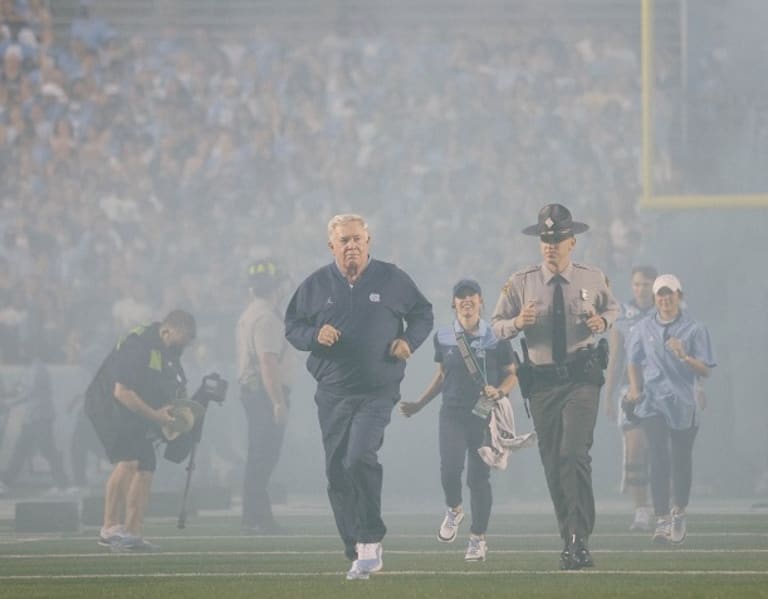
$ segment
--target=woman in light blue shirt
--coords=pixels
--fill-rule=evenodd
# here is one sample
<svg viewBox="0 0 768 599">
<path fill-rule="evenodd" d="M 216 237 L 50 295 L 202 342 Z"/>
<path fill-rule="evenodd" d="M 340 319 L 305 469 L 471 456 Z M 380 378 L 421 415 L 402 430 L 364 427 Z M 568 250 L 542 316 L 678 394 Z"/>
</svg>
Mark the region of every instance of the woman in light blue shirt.
<svg viewBox="0 0 768 599">
<path fill-rule="evenodd" d="M 653 538 L 656 543 L 682 543 L 686 535 L 686 522 L 685 511 L 689 500 L 692 477 L 692 449 L 698 426 L 698 410 L 694 388 L 697 377 L 706 377 L 715 365 L 709 334 L 705 326 L 694 320 L 688 312 L 682 309 L 682 287 L 678 278 L 670 274 L 663 274 L 654 281 L 653 288 L 656 310 L 637 324 L 631 334 L 627 348 L 629 391 L 629 400 L 633 402 L 635 416 L 639 419 L 648 439 L 651 477 L 651 491 L 657 520 Z"/>
</svg>

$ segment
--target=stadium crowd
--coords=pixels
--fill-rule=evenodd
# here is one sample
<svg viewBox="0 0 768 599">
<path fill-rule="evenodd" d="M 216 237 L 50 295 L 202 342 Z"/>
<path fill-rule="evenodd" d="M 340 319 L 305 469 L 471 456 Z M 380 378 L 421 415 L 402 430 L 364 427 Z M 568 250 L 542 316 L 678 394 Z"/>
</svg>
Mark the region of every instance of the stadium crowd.
<svg viewBox="0 0 768 599">
<path fill-rule="evenodd" d="M 479 35 L 445 37 L 429 31 L 396 38 L 372 34 L 294 39 L 261 31 L 244 41 L 214 42 L 203 30 L 185 35 L 170 29 L 153 38 L 121 34 L 83 8 L 65 39 L 58 39 L 46 3 L 39 0 L 1 0 L 0 15 L 0 363 L 19 363 L 33 346 L 47 362 L 78 363 L 90 344 L 114 339 L 119 331 L 180 305 L 197 314 L 220 313 L 224 328 L 220 350 L 232 355 L 229 333 L 243 293 L 242 268 L 253 256 L 275 250 L 298 273 L 315 266 L 316 248 L 312 232 L 333 213 L 350 209 L 367 214 L 392 254 L 386 257 L 419 273 L 425 294 L 440 297 L 447 277 L 441 266 L 499 283 L 519 264 L 524 242 L 517 234 L 522 223 L 508 219 L 510 203 L 529 219 L 544 202 L 566 200 L 571 209 L 594 224 L 584 260 L 601 264 L 608 273 L 627 268 L 639 234 L 635 210 L 639 189 L 640 72 L 637 47 L 617 30 L 558 31 L 556 24 L 535 33 L 519 31 L 505 40 L 484 39 Z M 658 120 L 671 119 L 671 102 L 659 102 Z"/>
</svg>

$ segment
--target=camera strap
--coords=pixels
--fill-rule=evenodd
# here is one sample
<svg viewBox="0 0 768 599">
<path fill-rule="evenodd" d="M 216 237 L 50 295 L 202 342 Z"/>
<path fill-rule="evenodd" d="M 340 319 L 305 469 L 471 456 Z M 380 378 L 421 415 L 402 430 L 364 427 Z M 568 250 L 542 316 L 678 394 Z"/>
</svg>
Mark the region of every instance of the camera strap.
<svg viewBox="0 0 768 599">
<path fill-rule="evenodd" d="M 487 377 L 485 372 L 481 369 L 476 356 L 472 350 L 467 336 L 465 332 L 456 330 L 455 332 L 457 344 L 459 351 L 472 380 L 482 389 L 487 385 Z"/>
</svg>

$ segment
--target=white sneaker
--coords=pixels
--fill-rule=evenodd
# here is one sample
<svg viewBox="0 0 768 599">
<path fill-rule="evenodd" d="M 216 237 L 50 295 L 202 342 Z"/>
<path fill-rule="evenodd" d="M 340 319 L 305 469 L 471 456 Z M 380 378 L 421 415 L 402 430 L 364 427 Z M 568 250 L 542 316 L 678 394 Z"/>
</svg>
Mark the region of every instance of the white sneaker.
<svg viewBox="0 0 768 599">
<path fill-rule="evenodd" d="M 468 562 L 472 562 L 485 561 L 487 553 L 487 545 L 485 540 L 480 536 L 472 534 L 469 539 L 468 547 L 464 559 Z"/>
<path fill-rule="evenodd" d="M 655 544 L 665 544 L 669 542 L 671 533 L 671 517 L 669 515 L 657 518 L 655 530 L 652 539 Z"/>
<path fill-rule="evenodd" d="M 383 566 L 383 551 L 381 543 L 358 543 L 356 546 L 358 558 L 353 562 L 351 567 L 346 576 L 346 580 L 367 580 L 370 574 L 381 570 Z"/>
<path fill-rule="evenodd" d="M 652 528 L 652 514 L 650 509 L 646 507 L 640 507 L 635 510 L 634 519 L 629 528 L 630 531 L 638 531 L 649 532 Z"/>
<path fill-rule="evenodd" d="M 97 544 L 104 547 L 112 547 L 112 545 L 118 542 L 128 534 L 122 524 L 120 524 L 107 528 L 101 527 L 99 537 Z"/>
<path fill-rule="evenodd" d="M 115 541 L 110 544 L 111 550 L 116 553 L 127 552 L 156 552 L 160 549 L 159 545 L 147 541 L 142 537 L 135 535 L 126 532 L 123 536 L 121 536 Z"/>
<path fill-rule="evenodd" d="M 671 530 L 669 538 L 670 542 L 674 544 L 680 544 L 684 542 L 687 534 L 687 530 L 686 515 L 684 511 L 675 508 L 672 513 L 671 520 Z"/>
<path fill-rule="evenodd" d="M 438 540 L 441 542 L 449 543 L 454 541 L 456 537 L 460 523 L 464 520 L 464 512 L 460 509 L 457 511 L 448 508 L 439 530 L 438 535 Z"/>
</svg>

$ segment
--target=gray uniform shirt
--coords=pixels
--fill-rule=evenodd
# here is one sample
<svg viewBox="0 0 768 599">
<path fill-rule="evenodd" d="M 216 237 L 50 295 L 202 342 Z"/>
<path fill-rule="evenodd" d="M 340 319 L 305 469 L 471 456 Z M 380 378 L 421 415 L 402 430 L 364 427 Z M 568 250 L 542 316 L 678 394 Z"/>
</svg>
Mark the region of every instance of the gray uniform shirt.
<svg viewBox="0 0 768 599">
<path fill-rule="evenodd" d="M 537 315 L 535 324 L 525 329 L 525 336 L 532 362 L 539 365 L 552 363 L 553 309 L 554 274 L 543 263 L 517 272 L 510 277 L 503 288 L 491 319 L 493 331 L 500 338 L 513 338 L 520 332 L 514 325 L 514 319 L 528 302 L 534 302 Z M 609 328 L 620 314 L 620 306 L 610 290 L 605 276 L 599 269 L 571 262 L 560 275 L 565 280 L 561 283 L 566 310 L 566 334 L 567 350 L 569 354 L 593 342 L 594 335 L 585 324 L 590 312 L 603 316 Z"/>
<path fill-rule="evenodd" d="M 238 380 L 241 384 L 255 389 L 259 387 L 261 380 L 258 357 L 258 353 L 273 353 L 279 356 L 281 380 L 284 386 L 290 387 L 295 358 L 295 354 L 284 337 L 284 326 L 282 320 L 270 303 L 264 299 L 255 297 L 242 314 L 238 322 L 236 332 L 236 338 L 238 362 Z"/>
</svg>

